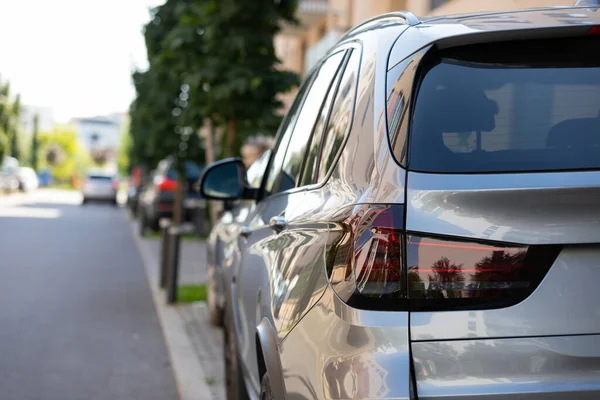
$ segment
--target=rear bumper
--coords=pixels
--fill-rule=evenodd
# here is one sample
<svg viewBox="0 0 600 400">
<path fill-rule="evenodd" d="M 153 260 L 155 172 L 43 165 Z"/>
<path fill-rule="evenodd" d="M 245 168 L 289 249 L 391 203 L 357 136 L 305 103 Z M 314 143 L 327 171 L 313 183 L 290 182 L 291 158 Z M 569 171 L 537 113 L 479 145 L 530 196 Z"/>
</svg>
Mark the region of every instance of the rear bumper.
<svg viewBox="0 0 600 400">
<path fill-rule="evenodd" d="M 279 334 L 285 336 L 280 344 L 282 369 L 291 372 L 284 377 L 287 394 L 310 399 L 312 393 L 325 393 L 324 399 L 372 399 L 483 400 L 595 400 L 600 399 L 600 335 L 583 335 L 490 339 L 470 339 L 438 341 L 427 340 L 410 341 L 408 312 L 385 312 L 354 309 L 342 303 L 328 288 L 324 295 L 287 335 L 280 329 Z M 289 314 L 282 312 L 276 322 L 277 326 L 282 326 L 282 318 Z"/>
<path fill-rule="evenodd" d="M 583 336 L 572 336 L 500 339 L 485 339 L 430 342 L 415 342 L 411 343 L 418 396 L 419 399 L 513 399 L 535 400 L 542 399 L 564 400 L 577 399 L 600 399 L 600 335 Z"/>
<path fill-rule="evenodd" d="M 82 195 L 86 200 L 112 201 L 117 199 L 117 192 L 111 193 L 89 193 L 83 192 Z"/>
</svg>

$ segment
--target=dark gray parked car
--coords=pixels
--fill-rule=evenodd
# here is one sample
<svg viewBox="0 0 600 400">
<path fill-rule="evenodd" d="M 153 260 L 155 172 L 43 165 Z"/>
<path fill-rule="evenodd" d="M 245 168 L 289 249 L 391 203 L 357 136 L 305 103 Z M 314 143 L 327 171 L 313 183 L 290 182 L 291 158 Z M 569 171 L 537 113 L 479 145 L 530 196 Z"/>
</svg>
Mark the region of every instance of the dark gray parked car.
<svg viewBox="0 0 600 400">
<path fill-rule="evenodd" d="M 281 127 L 259 190 L 249 185 L 240 159 L 220 161 L 205 170 L 200 187 L 207 198 L 243 202 L 248 211 L 243 220 L 232 218 L 225 260 L 225 340 L 229 399 L 517 399 L 600 399 L 600 134 L 600 8 L 588 7 L 554 8 L 420 20 L 408 13 L 394 13 L 375 18 L 351 30 L 307 77 Z"/>
<path fill-rule="evenodd" d="M 149 178 L 143 183 L 137 196 L 137 204 L 140 228 L 140 232 L 143 236 L 148 230 L 157 231 L 159 228 L 159 222 L 160 218 L 172 218 L 173 214 L 175 195 L 175 191 L 177 187 L 177 173 L 172 159 L 168 158 L 160 162 Z M 201 175 L 202 171 L 202 167 L 191 161 L 186 161 L 184 166 L 185 170 L 185 182 L 183 206 L 184 206 L 183 215 L 184 221 L 191 222 L 196 216 L 195 214 L 199 208 L 205 209 L 205 202 L 194 187 Z"/>
</svg>

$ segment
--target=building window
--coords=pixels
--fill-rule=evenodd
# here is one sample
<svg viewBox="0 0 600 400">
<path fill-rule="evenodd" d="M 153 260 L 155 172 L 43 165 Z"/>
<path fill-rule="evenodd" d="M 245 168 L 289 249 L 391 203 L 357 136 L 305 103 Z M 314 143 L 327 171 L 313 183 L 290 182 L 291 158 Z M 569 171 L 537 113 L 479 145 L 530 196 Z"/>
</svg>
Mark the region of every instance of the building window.
<svg viewBox="0 0 600 400">
<path fill-rule="evenodd" d="M 434 10 L 448 2 L 448 0 L 431 0 L 431 10 Z"/>
</svg>

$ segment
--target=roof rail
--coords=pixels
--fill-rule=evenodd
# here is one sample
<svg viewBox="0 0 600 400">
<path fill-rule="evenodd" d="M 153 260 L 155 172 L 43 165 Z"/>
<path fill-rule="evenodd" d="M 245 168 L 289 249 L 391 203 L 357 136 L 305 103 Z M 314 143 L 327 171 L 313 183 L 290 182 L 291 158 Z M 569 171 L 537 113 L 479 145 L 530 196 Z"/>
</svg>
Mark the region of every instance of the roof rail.
<svg viewBox="0 0 600 400">
<path fill-rule="evenodd" d="M 366 20 L 351 29 L 345 33 L 341 39 L 342 40 L 358 30 L 362 27 L 368 24 L 376 21 L 381 19 L 393 17 L 399 18 L 404 20 L 407 25 L 414 26 L 420 24 L 421 22 L 412 12 L 406 11 L 400 11 L 396 12 L 392 12 L 379 15 Z"/>
</svg>

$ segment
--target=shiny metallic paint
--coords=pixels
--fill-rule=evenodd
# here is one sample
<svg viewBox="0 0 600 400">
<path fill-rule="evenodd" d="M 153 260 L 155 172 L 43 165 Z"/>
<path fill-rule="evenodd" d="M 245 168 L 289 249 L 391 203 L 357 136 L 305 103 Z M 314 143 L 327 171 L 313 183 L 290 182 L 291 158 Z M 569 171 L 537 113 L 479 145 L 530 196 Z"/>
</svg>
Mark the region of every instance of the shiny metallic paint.
<svg viewBox="0 0 600 400">
<path fill-rule="evenodd" d="M 535 400 L 562 399 L 594 400 L 599 398 L 600 388 L 600 335 L 585 336 L 476 340 L 442 341 L 412 343 L 412 349 L 420 399 L 432 400 L 437 399 L 451 400 L 465 399 L 482 400 L 503 398 Z"/>
<path fill-rule="evenodd" d="M 413 341 L 434 340 L 451 340 L 473 338 L 490 338 L 585 334 L 600 334 L 600 292 L 597 288 L 600 262 L 600 245 L 580 245 L 565 247 L 539 286 L 527 299 L 516 305 L 504 309 L 443 312 L 411 312 L 411 337 Z"/>
<path fill-rule="evenodd" d="M 236 318 L 242 359 L 250 382 L 249 388 L 256 392 L 259 386 L 255 342 L 256 329 L 265 318 L 275 328 L 279 343 L 279 355 L 269 352 L 267 364 L 276 366 L 279 356 L 288 399 L 342 398 L 325 380 L 341 374 L 347 379 L 353 360 L 364 364 L 370 375 L 382 366 L 388 373 L 383 380 L 392 389 L 376 398 L 371 392 L 367 398 L 396 399 L 412 399 L 410 366 L 409 317 L 408 312 L 384 312 L 353 309 L 342 302 L 328 286 L 325 275 L 324 257 L 329 241 L 329 227 L 353 205 L 386 202 L 403 203 L 406 189 L 424 191 L 418 186 L 411 188 L 411 177 L 406 183 L 406 172 L 395 164 L 388 144 L 385 117 L 385 79 L 388 68 L 432 42 L 445 36 L 476 31 L 463 25 L 444 22 L 444 26 L 422 24 L 408 28 L 392 18 L 374 21 L 348 36 L 349 40 L 360 40 L 363 48 L 362 63 L 352 131 L 338 160 L 325 185 L 298 189 L 272 197 L 258 203 L 244 222 L 251 235 L 233 240 L 229 263 L 233 276 L 237 277 L 231 291 L 238 313 Z M 469 338 L 468 321 L 471 312 L 414 313 L 411 319 L 411 335 L 418 340 L 443 340 L 449 338 Z M 505 328 L 500 325 L 520 315 L 522 332 L 527 336 L 536 330 L 522 322 L 535 317 L 534 308 L 523 308 L 521 313 L 514 314 L 514 310 L 526 304 L 528 300 L 508 309 L 505 320 L 497 320 L 498 314 L 484 315 L 488 311 L 480 311 L 485 328 L 494 333 L 518 332 L 514 323 Z M 561 255 L 537 292 L 542 289 L 548 291 L 560 289 L 559 279 L 575 268 L 569 259 L 569 251 Z M 561 334 L 597 329 L 593 319 L 600 320 L 593 311 L 594 302 L 576 312 L 558 308 L 558 312 L 571 313 L 575 322 L 573 331 L 563 330 Z M 290 228 L 277 235 L 268 226 L 268 220 L 274 215 L 284 215 Z M 588 274 L 593 273 L 594 262 L 583 263 L 583 273 L 577 279 L 585 289 L 594 284 Z M 290 319 L 276 318 L 283 306 L 303 303 L 303 307 Z M 421 219 L 435 227 L 435 217 L 428 211 L 418 210 Z M 311 290 L 293 291 L 301 279 L 308 280 Z M 304 261 L 292 264 L 286 253 L 301 254 Z M 544 331 L 559 330 L 560 322 L 547 321 Z M 402 40 L 388 60 L 389 49 L 402 32 Z M 459 325 L 457 333 L 445 334 L 449 323 Z M 421 349 L 430 342 L 413 343 L 413 352 Z M 438 179 L 441 186 L 449 182 L 446 176 Z M 429 226 L 412 222 L 416 228 Z M 592 259 L 598 255 L 593 251 L 589 255 Z M 497 314 L 506 310 L 493 310 Z"/>
</svg>

